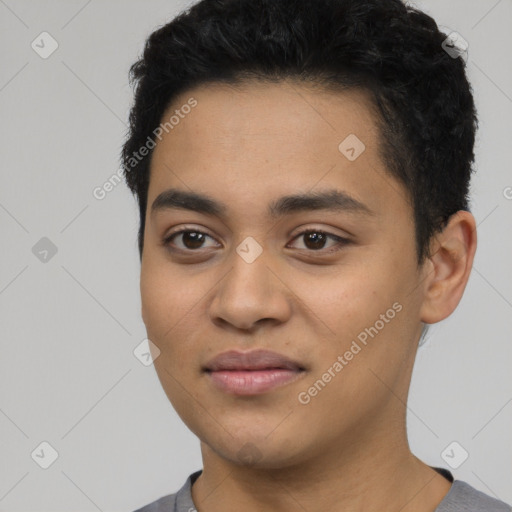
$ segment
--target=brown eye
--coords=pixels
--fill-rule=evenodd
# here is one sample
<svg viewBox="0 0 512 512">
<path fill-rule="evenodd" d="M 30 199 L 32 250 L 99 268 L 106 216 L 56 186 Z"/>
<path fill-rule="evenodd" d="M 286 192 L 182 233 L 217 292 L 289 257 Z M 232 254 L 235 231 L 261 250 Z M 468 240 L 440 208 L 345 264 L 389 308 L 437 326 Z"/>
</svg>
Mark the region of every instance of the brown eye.
<svg viewBox="0 0 512 512">
<path fill-rule="evenodd" d="M 345 245 L 349 244 L 351 240 L 339 236 L 316 229 L 300 232 L 293 240 L 303 240 L 304 247 L 297 247 L 300 249 L 304 249 L 315 252 L 323 251 L 323 253 L 331 253 L 341 249 Z M 333 240 L 335 243 L 330 245 L 326 250 L 324 250 L 329 239 Z"/>
<path fill-rule="evenodd" d="M 190 231 L 182 233 L 182 240 L 184 245 L 189 249 L 196 249 L 201 247 L 204 242 L 205 234 L 198 232 Z"/>
<path fill-rule="evenodd" d="M 197 230 L 192 230 L 183 230 L 173 233 L 164 239 L 163 244 L 171 248 L 174 246 L 180 250 L 189 250 L 193 251 L 199 249 L 204 248 L 205 241 L 209 238 L 213 240 L 212 237 L 207 234 Z M 181 237 L 181 244 L 177 244 L 173 241 L 176 239 L 179 240 Z"/>
<path fill-rule="evenodd" d="M 316 250 L 324 248 L 326 241 L 327 243 L 328 237 L 324 233 L 316 232 L 309 232 L 303 235 L 304 237 L 305 244 L 307 248 Z"/>
</svg>

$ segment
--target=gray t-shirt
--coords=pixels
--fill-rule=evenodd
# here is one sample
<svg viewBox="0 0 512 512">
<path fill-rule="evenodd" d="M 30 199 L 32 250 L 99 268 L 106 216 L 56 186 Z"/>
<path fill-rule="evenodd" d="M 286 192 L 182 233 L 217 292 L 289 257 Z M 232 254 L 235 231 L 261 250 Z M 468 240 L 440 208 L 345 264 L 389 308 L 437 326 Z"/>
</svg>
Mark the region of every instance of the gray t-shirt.
<svg viewBox="0 0 512 512">
<path fill-rule="evenodd" d="M 457 480 L 454 481 L 453 475 L 447 470 L 442 468 L 433 468 L 447 478 L 452 484 L 451 488 L 434 512 L 512 512 L 512 508 L 505 503 L 489 496 L 477 490 L 465 482 Z M 199 470 L 189 476 L 187 480 L 180 490 L 176 493 L 165 496 L 133 512 L 196 512 L 191 493 L 191 487 L 203 470 Z"/>
</svg>

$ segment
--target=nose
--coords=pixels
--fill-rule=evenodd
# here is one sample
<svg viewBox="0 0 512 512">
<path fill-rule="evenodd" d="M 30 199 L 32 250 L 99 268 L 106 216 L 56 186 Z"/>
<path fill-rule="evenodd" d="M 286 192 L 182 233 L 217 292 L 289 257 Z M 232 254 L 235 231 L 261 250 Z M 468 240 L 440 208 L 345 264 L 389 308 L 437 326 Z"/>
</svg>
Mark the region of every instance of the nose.
<svg viewBox="0 0 512 512">
<path fill-rule="evenodd" d="M 216 290 L 216 294 L 210 304 L 210 319 L 217 325 L 225 328 L 229 326 L 242 330 L 254 330 L 258 326 L 269 323 L 277 325 L 285 322 L 290 318 L 293 293 L 286 284 L 286 279 L 276 262 L 272 262 L 269 253 L 265 250 L 252 262 L 245 261 L 235 250 L 230 260 L 231 268 L 221 280 Z"/>
</svg>

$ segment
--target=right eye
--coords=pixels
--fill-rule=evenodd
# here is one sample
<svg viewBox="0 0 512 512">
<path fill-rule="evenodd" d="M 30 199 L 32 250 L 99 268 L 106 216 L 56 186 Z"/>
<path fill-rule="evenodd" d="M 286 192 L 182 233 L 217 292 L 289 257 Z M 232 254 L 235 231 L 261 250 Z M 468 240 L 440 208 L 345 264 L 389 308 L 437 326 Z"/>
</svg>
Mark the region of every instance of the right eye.
<svg viewBox="0 0 512 512">
<path fill-rule="evenodd" d="M 162 244 L 172 250 L 187 251 L 198 252 L 197 250 L 205 247 L 203 244 L 207 238 L 214 239 L 209 235 L 199 230 L 195 229 L 183 229 L 167 235 L 163 240 Z M 173 243 L 175 239 L 181 240 L 181 245 Z"/>
</svg>

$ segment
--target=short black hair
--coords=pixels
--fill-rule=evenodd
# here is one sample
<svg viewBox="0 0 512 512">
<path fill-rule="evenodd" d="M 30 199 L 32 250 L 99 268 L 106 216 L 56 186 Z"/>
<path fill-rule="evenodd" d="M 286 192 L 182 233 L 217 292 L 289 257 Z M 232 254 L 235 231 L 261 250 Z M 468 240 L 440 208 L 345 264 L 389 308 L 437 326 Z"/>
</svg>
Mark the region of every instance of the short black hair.
<svg viewBox="0 0 512 512">
<path fill-rule="evenodd" d="M 276 82 L 289 78 L 335 90 L 360 89 L 367 91 L 379 120 L 381 156 L 389 173 L 405 185 L 414 213 L 418 265 L 429 255 L 430 238 L 445 227 L 451 215 L 460 210 L 468 210 L 469 183 L 474 159 L 474 141 L 478 122 L 471 87 L 466 76 L 464 58 L 448 54 L 442 46 L 447 37 L 430 16 L 398 0 L 202 0 L 188 8 L 148 37 L 142 57 L 130 67 L 130 83 L 135 85 L 135 96 L 129 119 L 129 133 L 122 149 L 123 172 L 129 188 L 137 197 L 140 213 L 140 226 L 138 236 L 139 253 L 142 257 L 150 166 L 152 151 L 143 159 L 133 157 L 152 137 L 169 105 L 179 94 L 203 84 L 224 82 L 233 85 L 249 80 Z"/>
</svg>

